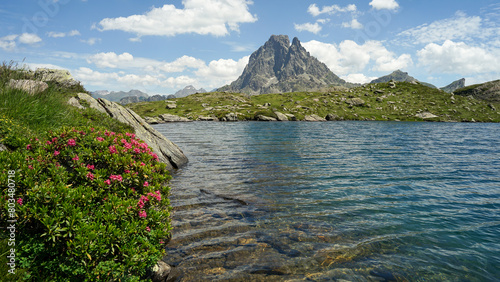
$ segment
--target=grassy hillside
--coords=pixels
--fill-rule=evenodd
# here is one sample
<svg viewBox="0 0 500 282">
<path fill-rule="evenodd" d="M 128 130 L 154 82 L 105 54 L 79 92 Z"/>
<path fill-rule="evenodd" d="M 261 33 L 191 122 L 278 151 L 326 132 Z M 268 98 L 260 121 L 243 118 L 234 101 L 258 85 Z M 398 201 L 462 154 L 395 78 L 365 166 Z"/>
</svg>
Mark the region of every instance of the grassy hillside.
<svg viewBox="0 0 500 282">
<path fill-rule="evenodd" d="M 350 89 L 342 88 L 334 88 L 321 92 L 299 92 L 279 94 L 268 94 L 253 96 L 220 92 L 216 92 L 197 94 L 172 100 L 176 102 L 176 108 L 167 109 L 167 101 L 153 102 L 145 102 L 127 105 L 133 110 L 143 117 L 156 117 L 162 114 L 171 114 L 196 120 L 201 116 L 214 116 L 220 119 L 230 113 L 236 113 L 239 120 L 254 120 L 257 115 L 275 116 L 275 112 L 294 115 L 299 120 L 303 120 L 306 115 L 314 114 L 324 117 L 329 114 L 336 115 L 338 120 L 381 120 L 424 121 L 416 114 L 429 112 L 438 117 L 424 119 L 431 121 L 467 121 L 500 122 L 500 104 L 452 94 L 420 84 L 414 84 L 406 82 L 393 82 L 368 85 Z"/>
<path fill-rule="evenodd" d="M 67 104 L 68 100 L 80 92 L 86 92 L 82 85 L 78 85 L 69 89 L 63 87 L 56 82 L 48 82 L 49 88 L 41 93 L 36 95 L 30 95 L 26 92 L 8 87 L 8 82 L 12 79 L 27 79 L 26 73 L 21 70 L 17 69 L 15 65 L 3 63 L 0 67 L 0 142 L 8 146 L 15 146 L 15 144 L 10 144 L 9 139 L 30 138 L 37 137 L 44 134 L 49 131 L 53 131 L 65 126 L 73 127 L 90 125 L 95 126 L 102 126 L 116 132 L 134 131 L 129 126 L 118 122 L 108 116 L 93 109 L 78 109 Z M 12 124 L 16 124 L 16 129 L 14 129 Z"/>
</svg>

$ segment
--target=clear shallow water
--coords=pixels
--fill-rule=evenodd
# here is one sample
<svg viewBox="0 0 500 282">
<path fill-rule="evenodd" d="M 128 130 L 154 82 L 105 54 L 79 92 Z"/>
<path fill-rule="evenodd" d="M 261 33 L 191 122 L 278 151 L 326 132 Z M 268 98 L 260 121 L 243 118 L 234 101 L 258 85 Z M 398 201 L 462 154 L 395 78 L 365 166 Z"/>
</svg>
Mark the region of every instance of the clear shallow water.
<svg viewBox="0 0 500 282">
<path fill-rule="evenodd" d="M 181 280 L 285 281 L 290 280 L 329 281 L 344 279 L 355 281 L 499 281 L 500 271 L 500 124 L 361 122 L 339 122 L 317 123 L 293 122 L 284 123 L 246 122 L 228 123 L 194 122 L 157 125 L 157 129 L 181 147 L 190 160 L 189 164 L 176 172 L 172 181 L 173 239 L 169 244 L 167 262 L 176 266 Z"/>
</svg>

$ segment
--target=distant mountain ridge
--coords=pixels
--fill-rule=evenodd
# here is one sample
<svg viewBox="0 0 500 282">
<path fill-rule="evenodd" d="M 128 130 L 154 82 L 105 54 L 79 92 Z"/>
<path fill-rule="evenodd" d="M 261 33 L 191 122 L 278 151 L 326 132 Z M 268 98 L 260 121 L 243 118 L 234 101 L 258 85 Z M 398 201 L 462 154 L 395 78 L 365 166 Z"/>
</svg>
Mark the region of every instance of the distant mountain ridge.
<svg viewBox="0 0 500 282">
<path fill-rule="evenodd" d="M 135 96 L 140 97 L 148 98 L 149 96 L 148 94 L 143 92 L 139 90 L 131 90 L 127 92 L 121 91 L 116 92 L 114 91 L 100 90 L 101 91 L 97 91 L 91 92 L 91 95 L 96 99 L 101 98 L 105 99 L 109 101 L 118 102 L 123 98 Z"/>
<path fill-rule="evenodd" d="M 346 86 L 348 83 L 337 76 L 323 63 L 311 55 L 307 51 L 301 44 L 298 38 L 294 38 L 291 45 L 288 35 L 272 35 L 268 41 L 250 56 L 249 62 L 238 79 L 230 84 L 218 89 L 219 91 L 240 92 L 249 94 L 280 93 L 298 91 L 309 91 L 335 85 Z"/>
<path fill-rule="evenodd" d="M 392 80 L 398 82 L 402 82 L 419 83 L 426 86 L 437 89 L 437 87 L 429 83 L 423 82 L 422 82 L 411 76 L 406 72 L 404 72 L 400 70 L 396 70 L 390 74 L 373 80 L 369 83 L 371 84 L 380 83 L 384 83 L 388 82 Z"/>
<path fill-rule="evenodd" d="M 186 96 L 198 93 L 204 93 L 208 92 L 204 89 L 203 88 L 197 89 L 194 86 L 190 85 L 188 86 L 187 86 L 183 89 L 178 91 L 174 94 L 176 98 L 179 98 L 186 97 Z"/>
</svg>

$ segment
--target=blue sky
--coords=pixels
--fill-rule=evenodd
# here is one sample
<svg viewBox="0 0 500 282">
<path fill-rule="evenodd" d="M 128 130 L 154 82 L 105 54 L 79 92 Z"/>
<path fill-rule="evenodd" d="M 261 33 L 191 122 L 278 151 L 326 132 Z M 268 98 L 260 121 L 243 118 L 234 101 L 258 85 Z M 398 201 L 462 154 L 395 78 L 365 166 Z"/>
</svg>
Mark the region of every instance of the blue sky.
<svg viewBox="0 0 500 282">
<path fill-rule="evenodd" d="M 496 0 L 457 1 L 447 0 L 315 0 L 260 1 L 236 0 L 179 0 L 171 1 L 149 0 L 37 0 L 3 0 L 0 4 L 0 59 L 4 61 L 12 60 L 23 63 L 31 68 L 46 67 L 67 69 L 91 91 L 107 89 L 113 91 L 137 89 L 153 94 L 170 94 L 189 85 L 210 90 L 232 82 L 241 74 L 252 52 L 265 43 L 272 34 L 286 34 L 292 39 L 297 36 L 308 51 L 326 64 L 336 74 L 349 81 L 364 83 L 400 68 L 420 80 L 442 87 L 453 81 L 465 77 L 467 85 L 500 79 L 500 3 Z"/>
</svg>

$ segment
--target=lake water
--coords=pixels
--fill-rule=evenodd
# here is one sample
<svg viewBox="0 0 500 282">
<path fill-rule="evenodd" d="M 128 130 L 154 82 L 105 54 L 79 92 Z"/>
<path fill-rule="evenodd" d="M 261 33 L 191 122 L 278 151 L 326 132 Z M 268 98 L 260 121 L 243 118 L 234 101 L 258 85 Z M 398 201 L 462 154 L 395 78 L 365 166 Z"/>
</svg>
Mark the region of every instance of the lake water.
<svg viewBox="0 0 500 282">
<path fill-rule="evenodd" d="M 195 122 L 155 125 L 156 129 L 180 146 L 191 162 L 176 172 L 170 186 L 173 211 L 173 239 L 169 244 L 167 262 L 175 266 L 180 280 L 281 281 L 297 280 L 328 281 L 344 279 L 354 281 L 500 281 L 500 124 L 373 122 L 238 122 L 234 123 Z"/>
</svg>

